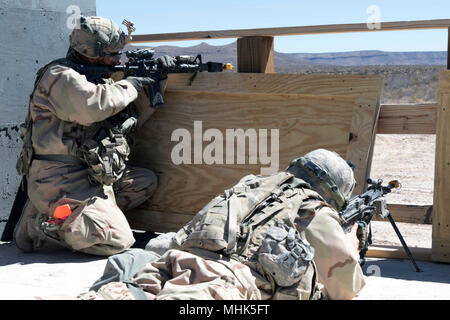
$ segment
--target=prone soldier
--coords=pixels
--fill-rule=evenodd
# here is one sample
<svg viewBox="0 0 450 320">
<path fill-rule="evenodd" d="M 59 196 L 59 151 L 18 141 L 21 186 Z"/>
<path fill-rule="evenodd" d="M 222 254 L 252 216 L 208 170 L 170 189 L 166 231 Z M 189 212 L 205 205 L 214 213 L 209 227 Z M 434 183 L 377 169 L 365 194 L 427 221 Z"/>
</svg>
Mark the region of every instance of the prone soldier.
<svg viewBox="0 0 450 320">
<path fill-rule="evenodd" d="M 350 165 L 337 154 L 323 149 L 317 149 L 293 161 L 286 170 L 270 176 L 245 176 L 234 186 L 212 200 L 187 224 L 175 233 L 162 234 L 148 243 L 145 250 L 134 249 L 109 258 L 104 276 L 93 285 L 90 292 L 80 295 L 81 299 L 292 299 L 351 299 L 366 285 L 359 262 L 358 247 L 360 241 L 356 234 L 356 223 L 351 233 L 345 234 L 339 213 L 350 198 L 356 183 Z"/>
</svg>

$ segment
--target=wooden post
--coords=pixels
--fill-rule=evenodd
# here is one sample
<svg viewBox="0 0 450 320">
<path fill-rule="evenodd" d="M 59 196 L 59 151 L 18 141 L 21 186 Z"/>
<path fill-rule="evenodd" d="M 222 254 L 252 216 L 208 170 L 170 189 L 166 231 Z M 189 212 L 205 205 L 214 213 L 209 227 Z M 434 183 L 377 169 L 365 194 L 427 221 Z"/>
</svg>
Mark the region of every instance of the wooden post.
<svg viewBox="0 0 450 320">
<path fill-rule="evenodd" d="M 238 72 L 249 73 L 274 73 L 274 37 L 259 36 L 257 37 L 247 37 L 239 38 L 237 42 L 237 50 Z"/>
<path fill-rule="evenodd" d="M 450 168 L 450 71 L 441 71 L 439 82 L 439 97 L 437 118 L 436 141 L 435 173 L 433 207 L 432 250 L 432 260 L 437 261 L 450 263 Z"/>
<path fill-rule="evenodd" d="M 450 70 L 450 26 L 448 29 L 448 44 L 447 59 L 447 69 Z"/>
</svg>

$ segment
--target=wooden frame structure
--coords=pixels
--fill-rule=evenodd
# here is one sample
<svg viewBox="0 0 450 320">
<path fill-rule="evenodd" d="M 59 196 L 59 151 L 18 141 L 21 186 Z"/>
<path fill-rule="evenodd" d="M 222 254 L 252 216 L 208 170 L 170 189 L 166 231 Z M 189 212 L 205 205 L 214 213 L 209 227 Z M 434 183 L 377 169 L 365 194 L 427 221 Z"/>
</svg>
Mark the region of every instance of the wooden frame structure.
<svg viewBox="0 0 450 320">
<path fill-rule="evenodd" d="M 446 192 L 445 184 L 450 185 L 450 148 L 443 148 L 450 143 L 450 136 L 447 132 L 448 120 L 445 111 L 447 100 L 443 98 L 445 91 L 440 97 L 438 104 L 405 105 L 382 105 L 377 125 L 377 133 L 390 134 L 437 134 L 434 201 L 433 205 L 409 205 L 389 204 L 389 208 L 396 221 L 414 223 L 433 224 L 432 249 L 412 248 L 413 255 L 419 260 L 430 260 L 450 263 L 450 229 L 448 223 L 450 219 L 450 201 Z M 402 30 L 447 29 L 449 33 L 448 52 L 450 53 L 450 19 L 405 21 L 397 22 L 382 22 L 380 29 L 369 29 L 366 23 L 290 27 L 276 28 L 204 31 L 176 33 L 133 35 L 132 43 L 146 43 L 153 42 L 237 38 L 238 64 L 238 72 L 251 73 L 274 73 L 274 36 L 302 35 L 361 32 L 398 31 Z M 392 258 L 406 258 L 402 248 L 388 247 L 371 247 L 368 256 Z M 447 69 L 450 69 L 450 54 L 448 54 L 448 60 Z"/>
</svg>

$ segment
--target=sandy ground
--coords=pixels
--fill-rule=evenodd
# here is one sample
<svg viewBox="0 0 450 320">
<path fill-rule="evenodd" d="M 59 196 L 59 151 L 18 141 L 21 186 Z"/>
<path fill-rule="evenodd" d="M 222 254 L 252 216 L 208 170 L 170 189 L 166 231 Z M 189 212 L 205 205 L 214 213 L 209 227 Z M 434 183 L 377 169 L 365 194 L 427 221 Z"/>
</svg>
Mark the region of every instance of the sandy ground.
<svg viewBox="0 0 450 320">
<path fill-rule="evenodd" d="M 21 253 L 13 244 L 0 242 L 0 300 L 59 299 L 74 299 L 78 294 L 88 291 L 89 287 L 102 275 L 107 259 L 72 252 L 59 248 L 31 254 Z M 403 188 L 388 196 L 388 202 L 393 203 L 418 204 L 431 204 L 433 200 L 434 154 L 435 135 L 377 135 L 371 177 L 384 180 L 399 179 Z M 387 300 L 408 299 L 415 300 L 432 299 L 450 299 L 450 264 L 446 264 L 417 261 L 423 272 L 416 272 L 409 260 L 402 260 L 369 258 L 363 268 L 366 275 L 366 287 L 356 296 L 357 300 Z M 399 228 L 409 246 L 416 247 L 431 248 L 431 225 L 398 223 Z M 401 245 L 389 222 L 373 222 L 373 232 L 374 244 Z"/>
<path fill-rule="evenodd" d="M 366 275 L 366 285 L 354 300 L 450 300 L 450 265 L 446 264 L 418 261 L 417 264 L 422 271 L 417 273 L 409 260 L 384 259 L 374 258 L 368 258 L 366 263 L 363 267 L 364 274 Z"/>
<path fill-rule="evenodd" d="M 433 203 L 435 148 L 435 135 L 405 135 L 379 134 L 376 138 L 372 166 L 371 175 L 372 179 L 382 179 L 386 183 L 391 180 L 399 180 L 402 186 L 400 190 L 396 190 L 386 196 L 388 203 L 415 204 L 425 205 Z M 412 247 L 431 248 L 432 226 L 421 224 L 397 223 L 399 229 L 404 237 L 407 244 Z M 401 244 L 390 223 L 388 222 L 374 222 L 372 226 L 374 244 L 385 245 L 395 245 L 400 246 Z"/>
<path fill-rule="evenodd" d="M 378 134 L 376 138 L 373 157 L 371 175 L 372 179 L 383 179 L 386 183 L 390 180 L 399 180 L 402 186 L 400 190 L 396 190 L 386 196 L 389 203 L 422 204 L 433 204 L 434 175 L 435 149 L 435 135 L 408 135 Z"/>
<path fill-rule="evenodd" d="M 80 293 L 89 291 L 89 287 L 102 275 L 106 263 L 106 259 L 73 252 L 64 249 L 56 248 L 49 248 L 46 250 L 29 254 L 23 253 L 14 245 L 9 242 L 0 242 L 0 300 L 17 300 L 51 299 L 57 295 L 59 300 L 65 297 L 72 298 L 76 297 Z"/>
<path fill-rule="evenodd" d="M 56 300 L 75 299 L 78 294 L 88 291 L 90 286 L 102 275 L 107 261 L 105 258 L 92 256 L 60 249 L 50 249 L 30 254 L 21 253 L 13 244 L 0 242 L 0 300 Z M 417 300 L 450 300 L 450 265 L 418 261 L 418 265 L 424 271 L 419 273 L 415 271 L 411 263 L 407 260 L 401 260 L 368 258 L 366 263 L 363 267 L 366 277 L 366 285 L 361 292 L 357 295 L 356 300 L 396 300 L 400 299 Z"/>
</svg>

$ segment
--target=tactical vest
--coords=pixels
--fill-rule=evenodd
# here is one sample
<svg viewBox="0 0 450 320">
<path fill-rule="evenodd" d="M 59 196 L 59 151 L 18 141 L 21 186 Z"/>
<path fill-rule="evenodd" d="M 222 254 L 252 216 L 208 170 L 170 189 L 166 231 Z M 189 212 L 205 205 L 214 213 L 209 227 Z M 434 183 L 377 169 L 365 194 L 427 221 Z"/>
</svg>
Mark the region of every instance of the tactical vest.
<svg viewBox="0 0 450 320">
<path fill-rule="evenodd" d="M 94 124 L 89 127 L 86 127 L 84 137 L 78 149 L 78 156 L 81 161 L 86 164 L 91 183 L 96 184 L 111 185 L 121 178 L 126 167 L 126 162 L 130 153 L 130 148 L 126 134 L 126 130 L 121 129 L 120 125 L 115 124 L 108 119 L 101 122 Z M 123 122 L 127 125 L 134 126 L 138 121 L 134 118 L 130 118 L 131 122 Z"/>
<path fill-rule="evenodd" d="M 21 139 L 23 143 L 22 149 L 19 155 L 18 159 L 16 163 L 16 170 L 20 176 L 24 176 L 28 175 L 32 160 L 33 160 L 34 152 L 32 144 L 32 126 L 33 124 L 30 111 L 31 105 L 31 101 L 38 84 L 49 67 L 55 64 L 59 64 L 70 67 L 74 67 L 74 63 L 69 60 L 65 58 L 54 60 L 38 70 L 37 72 L 33 90 L 29 98 L 29 104 L 28 111 L 25 122 L 25 127 L 21 134 Z"/>
<path fill-rule="evenodd" d="M 40 69 L 37 73 L 33 91 L 30 97 L 29 110 L 26 119 L 25 128 L 21 134 L 21 138 L 23 142 L 23 146 L 16 165 L 17 172 L 21 175 L 28 175 L 29 169 L 33 158 L 43 160 L 79 163 L 86 166 L 88 171 L 91 183 L 98 184 L 111 185 L 122 177 L 130 153 L 130 149 L 126 134 L 132 130 L 136 125 L 137 121 L 137 116 L 132 117 L 125 112 L 120 113 L 114 117 L 94 124 L 88 127 L 79 125 L 82 136 L 79 142 L 78 149 L 73 157 L 65 155 L 35 155 L 32 144 L 32 121 L 30 112 L 31 100 L 39 82 L 44 74 L 51 65 L 59 64 L 77 70 L 77 65 L 68 59 L 62 58 L 51 62 Z M 75 124 L 65 122 L 65 127 L 74 125 Z"/>
<path fill-rule="evenodd" d="M 273 285 L 273 292 L 279 287 L 303 286 L 309 287 L 313 296 L 318 297 L 315 273 L 315 266 L 313 261 L 314 251 L 305 238 L 296 228 L 294 221 L 298 218 L 300 206 L 307 199 L 323 200 L 318 194 L 310 189 L 309 184 L 287 172 L 281 172 L 271 176 L 259 176 L 249 175 L 243 178 L 233 188 L 229 189 L 209 202 L 186 226 L 179 230 L 175 238 L 177 243 L 183 250 L 202 249 L 228 255 L 245 264 L 268 279 Z M 306 285 L 300 281 L 307 271 L 310 283 Z"/>
</svg>

